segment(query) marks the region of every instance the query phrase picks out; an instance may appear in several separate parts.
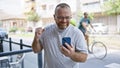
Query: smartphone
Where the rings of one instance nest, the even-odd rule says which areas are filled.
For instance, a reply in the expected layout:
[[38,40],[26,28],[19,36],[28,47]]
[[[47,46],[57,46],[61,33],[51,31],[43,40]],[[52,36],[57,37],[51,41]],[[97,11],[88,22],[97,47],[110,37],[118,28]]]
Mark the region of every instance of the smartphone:
[[67,43],[70,45],[71,45],[71,38],[69,37],[63,37],[62,40],[62,45],[67,48],[68,47],[64,44]]

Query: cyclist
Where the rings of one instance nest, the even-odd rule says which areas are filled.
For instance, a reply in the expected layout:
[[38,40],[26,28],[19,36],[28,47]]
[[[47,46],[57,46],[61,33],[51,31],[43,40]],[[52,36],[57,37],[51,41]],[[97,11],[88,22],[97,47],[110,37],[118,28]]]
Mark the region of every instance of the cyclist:
[[88,52],[90,52],[89,49],[89,41],[88,30],[87,28],[90,24],[90,27],[94,28],[93,27],[91,23],[89,18],[88,17],[88,13],[86,12],[84,12],[84,17],[80,20],[79,25],[79,27],[78,27],[83,33],[85,37],[87,44],[88,48]]

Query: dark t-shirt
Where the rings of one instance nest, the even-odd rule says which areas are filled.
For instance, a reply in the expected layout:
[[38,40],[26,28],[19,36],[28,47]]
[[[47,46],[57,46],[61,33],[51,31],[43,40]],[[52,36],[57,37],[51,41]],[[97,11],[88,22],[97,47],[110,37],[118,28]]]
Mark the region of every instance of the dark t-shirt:
[[86,18],[82,18],[79,23],[79,27],[78,27],[83,33],[83,35],[86,31],[84,27],[82,25],[83,22],[87,24],[87,25],[90,24],[90,19]]

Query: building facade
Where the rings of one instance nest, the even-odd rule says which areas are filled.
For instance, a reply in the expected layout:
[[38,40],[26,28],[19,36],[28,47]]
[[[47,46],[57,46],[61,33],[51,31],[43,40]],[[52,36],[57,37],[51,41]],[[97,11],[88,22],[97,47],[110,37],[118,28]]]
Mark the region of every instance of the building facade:
[[120,26],[119,28],[120,24],[120,15],[115,16],[117,15],[109,15],[103,14],[104,9],[103,11],[102,8],[103,7],[101,7],[105,1],[109,1],[107,0],[80,0],[80,1],[82,5],[81,4],[81,9],[83,12],[94,13],[94,20],[93,18],[92,23],[102,23],[108,26],[108,33],[120,33]]

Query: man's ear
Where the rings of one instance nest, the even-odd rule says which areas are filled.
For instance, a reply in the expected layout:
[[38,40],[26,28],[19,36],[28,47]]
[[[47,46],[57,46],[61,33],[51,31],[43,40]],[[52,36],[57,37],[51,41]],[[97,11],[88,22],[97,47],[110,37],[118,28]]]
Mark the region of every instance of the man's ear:
[[55,21],[55,14],[53,16]]

